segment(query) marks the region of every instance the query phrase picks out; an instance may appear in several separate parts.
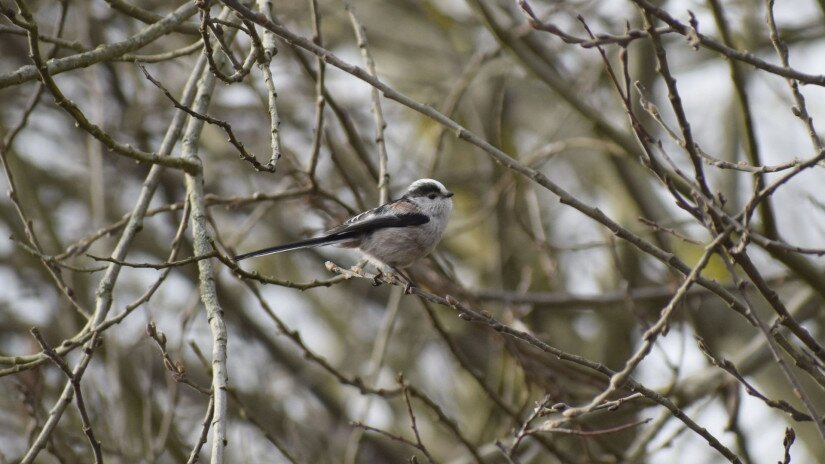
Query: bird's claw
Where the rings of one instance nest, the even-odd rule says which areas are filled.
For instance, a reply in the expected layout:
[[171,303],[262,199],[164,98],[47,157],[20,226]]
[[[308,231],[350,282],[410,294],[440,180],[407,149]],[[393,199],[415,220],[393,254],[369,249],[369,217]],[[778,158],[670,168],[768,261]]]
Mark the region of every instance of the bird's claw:
[[377,273],[372,279],[372,285],[377,287],[378,286],[385,282],[393,285],[399,283],[400,279],[400,276],[403,276],[403,282],[405,282],[404,290],[404,294],[410,295],[414,286],[412,282],[407,277],[402,274],[397,274],[393,272],[384,273],[381,269],[377,269]]

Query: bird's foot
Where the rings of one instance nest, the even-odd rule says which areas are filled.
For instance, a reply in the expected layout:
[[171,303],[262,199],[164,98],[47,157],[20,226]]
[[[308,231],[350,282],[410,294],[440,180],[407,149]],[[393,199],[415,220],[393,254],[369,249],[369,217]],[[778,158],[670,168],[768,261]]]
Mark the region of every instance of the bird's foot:
[[373,277],[372,281],[372,285],[377,287],[377,286],[381,285],[381,281],[384,275],[384,273],[379,269],[378,268],[377,274]]
[[359,274],[363,273],[367,264],[367,260],[361,260],[351,267],[350,270],[358,274]]
[[402,282],[404,283],[404,294],[412,294],[412,290],[415,286],[411,278],[410,278],[400,270],[396,268],[392,268],[393,283]]

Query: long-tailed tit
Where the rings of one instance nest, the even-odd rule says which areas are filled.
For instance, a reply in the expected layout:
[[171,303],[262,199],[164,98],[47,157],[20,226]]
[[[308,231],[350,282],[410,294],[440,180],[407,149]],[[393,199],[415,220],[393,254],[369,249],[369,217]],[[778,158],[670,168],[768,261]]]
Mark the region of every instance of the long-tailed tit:
[[381,267],[386,266],[396,270],[405,269],[434,250],[444,231],[452,208],[452,192],[448,191],[440,182],[430,179],[420,179],[411,184],[401,198],[354,216],[342,224],[325,232],[322,236],[267,248],[233,257],[234,261],[260,256],[305,248],[336,244],[343,247],[358,248],[381,272]]

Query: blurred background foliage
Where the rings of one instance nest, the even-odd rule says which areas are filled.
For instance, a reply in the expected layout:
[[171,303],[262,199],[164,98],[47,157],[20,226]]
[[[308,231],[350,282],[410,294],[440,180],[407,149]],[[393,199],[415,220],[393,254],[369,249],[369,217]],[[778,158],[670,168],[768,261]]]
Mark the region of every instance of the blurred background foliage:
[[[638,398],[565,424],[572,430],[605,430],[653,417],[653,422],[595,436],[541,432],[524,439],[508,459],[495,443],[509,447],[527,419],[534,428],[560,413],[531,416],[537,404],[579,406],[606,389],[609,378],[462,319],[454,311],[357,278],[305,290],[252,283],[269,309],[226,267],[220,266],[215,277],[228,328],[230,401],[227,462],[376,462],[427,461],[419,450],[351,424],[357,421],[415,441],[403,394],[369,394],[370,389],[397,390],[399,372],[414,393],[410,401],[422,442],[437,462],[719,462],[725,459],[659,405]],[[531,28],[515,1],[359,0],[354,3],[381,80],[415,100],[434,107],[522,163],[536,168],[577,198],[692,266],[712,238],[703,224],[676,206],[673,197],[640,161],[642,151],[598,52]],[[457,194],[451,224],[435,256],[412,270],[421,287],[439,295],[451,295],[558,348],[620,370],[684,277],[573,209],[529,179],[509,170],[431,119],[383,98],[391,197],[419,177],[435,177]],[[282,155],[275,172],[256,172],[236,151],[220,128],[208,124],[199,142],[213,237],[222,249],[243,252],[313,235],[378,202],[378,155],[368,85],[327,64],[324,116],[316,174],[308,175],[317,126],[317,59],[281,40],[270,65],[277,90]],[[107,331],[82,381],[88,410],[108,462],[183,462],[197,442],[209,397],[174,379],[145,327],[152,320],[167,339],[166,349],[192,382],[208,389],[211,369],[197,354],[212,352],[209,328],[199,297],[196,266],[176,266],[152,298]],[[754,398],[700,352],[696,338],[735,366],[764,395],[803,408],[765,347],[765,337],[710,292],[694,289],[676,310],[667,333],[633,374],[640,382],[666,396],[746,462],[781,462],[785,426],[795,429],[794,462],[813,462],[825,455],[824,443],[811,422],[800,422]],[[86,255],[109,256],[123,227],[113,226],[131,211],[149,167],[114,154],[73,122],[46,91],[3,156],[16,181],[17,198],[46,255],[62,256],[58,271],[81,306],[93,309],[102,263]],[[35,325],[54,346],[80,332],[86,322],[55,284],[43,261],[24,246],[25,228],[9,197],[0,201],[0,246],[0,368],[0,462],[16,462],[28,449],[66,380],[50,363],[17,372],[11,357],[41,351],[28,330]],[[765,165],[780,164],[815,153],[783,77],[737,63],[744,80],[734,82],[729,59],[704,47],[695,51],[681,34],[662,37],[698,145],[720,160],[748,162],[749,147],[757,146]],[[203,49],[155,62],[152,57],[198,43],[196,14],[183,27],[123,56],[55,75],[56,82],[87,116],[118,141],[155,152],[177,109],[137,68],[136,58],[177,98]],[[55,36],[63,9],[66,15],[59,49],[41,40],[42,51],[60,59],[131,37],[147,27],[127,5],[161,17],[172,11],[169,2],[147,0],[27,1],[44,35]],[[751,226],[760,231],[776,229],[787,242],[813,248],[825,246],[825,174],[818,166],[800,174],[770,197],[771,210],[759,209]],[[822,340],[823,261],[816,255],[779,256],[752,244],[748,250],[773,289],[816,339]],[[719,40],[724,23],[734,47],[776,63],[761,1],[663,1],[658,4],[686,24],[691,9],[701,32]],[[249,151],[264,163],[270,152],[267,89],[256,66],[242,82],[217,85],[207,114],[228,122]],[[128,254],[128,262],[155,263],[166,261],[182,215],[186,192],[181,171],[165,170],[148,215]],[[615,35],[643,26],[634,2],[531,1],[539,18],[586,39],[578,14],[594,32]],[[811,74],[824,74],[825,5],[808,1],[777,4],[777,21],[795,67]],[[314,249],[246,261],[242,268],[296,284],[330,280],[326,259],[348,268],[359,260],[351,250]],[[627,48],[629,72],[673,129],[677,127],[649,40],[635,40]],[[322,45],[349,63],[363,66],[344,1],[318,0]],[[92,462],[77,411],[70,406],[37,462]],[[739,212],[753,192],[753,174],[706,165],[710,186],[726,198],[726,211]],[[20,122],[38,83],[0,80],[0,135],[6,136]],[[31,63],[23,30],[4,18],[0,23],[0,78]],[[114,290],[113,317],[146,292],[161,270],[123,267]],[[274,2],[274,18],[296,33],[312,37],[310,2]],[[636,114],[682,170],[691,171],[689,157],[643,110],[634,93]],[[814,123],[823,120],[822,86],[803,86]],[[733,283],[723,260],[714,256],[702,275],[729,286]],[[820,410],[825,406],[823,387],[791,365]],[[755,138],[749,142],[736,89],[745,89]],[[769,323],[776,315],[759,295],[750,293],[754,309]],[[250,39],[241,33],[231,48],[241,60],[249,53]],[[604,46],[612,66],[620,67],[619,46]],[[181,255],[191,256],[191,236],[186,233]],[[88,243],[82,241],[105,227],[108,232]],[[77,349],[66,356],[71,366],[80,358]],[[223,5],[212,1],[213,18]]]

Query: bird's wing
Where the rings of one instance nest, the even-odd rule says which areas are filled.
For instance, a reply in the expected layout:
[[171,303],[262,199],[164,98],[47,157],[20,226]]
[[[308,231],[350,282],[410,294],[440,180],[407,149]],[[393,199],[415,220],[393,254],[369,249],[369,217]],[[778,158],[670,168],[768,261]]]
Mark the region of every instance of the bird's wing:
[[429,217],[417,212],[417,207],[404,198],[385,204],[364,212],[353,217],[341,224],[325,232],[324,236],[329,237],[344,235],[355,238],[359,235],[383,228],[402,227],[420,225],[429,222]]
[[360,235],[384,228],[394,228],[421,225],[429,222],[429,218],[425,214],[415,213],[389,214],[384,213],[379,215],[372,215],[353,221],[349,221],[334,228],[326,232],[325,237],[332,238],[356,238]]

